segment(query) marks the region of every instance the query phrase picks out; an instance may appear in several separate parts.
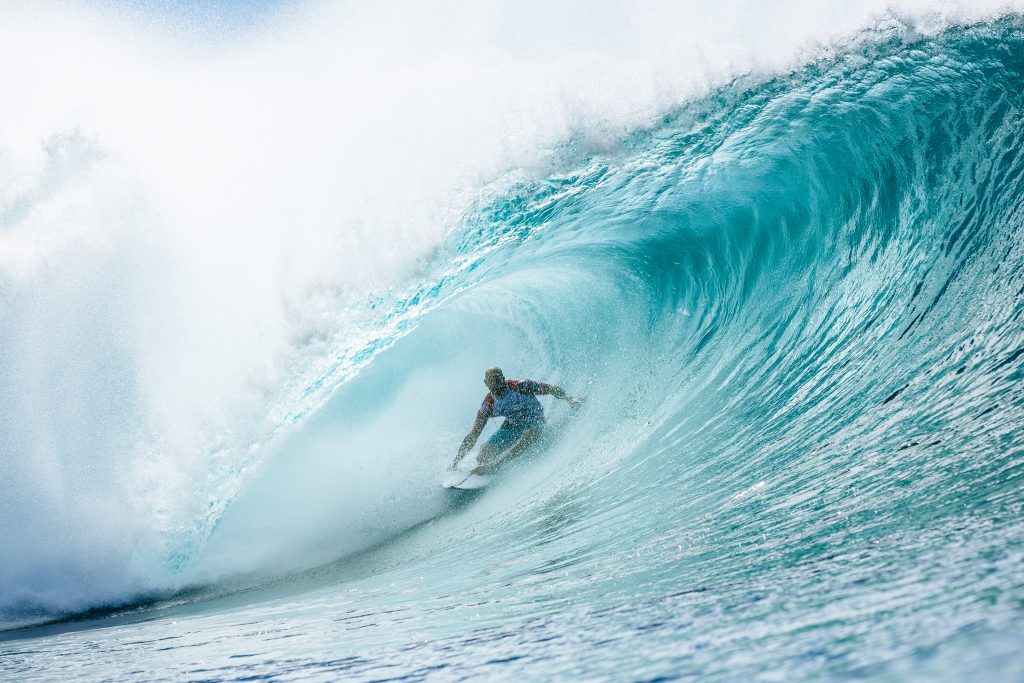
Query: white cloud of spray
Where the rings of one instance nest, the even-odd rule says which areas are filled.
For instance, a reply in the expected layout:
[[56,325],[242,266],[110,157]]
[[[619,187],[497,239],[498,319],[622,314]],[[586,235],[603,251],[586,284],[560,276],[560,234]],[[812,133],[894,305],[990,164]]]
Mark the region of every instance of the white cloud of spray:
[[866,28],[901,20],[922,31],[991,18],[1012,8],[1007,2],[868,2],[856,4],[808,2],[636,3],[438,3],[407,5],[313,3],[265,13],[252,29],[194,33],[165,9],[156,15],[110,3],[76,10],[63,3],[7,6],[0,15],[0,327],[2,508],[0,547],[13,554],[0,565],[0,611],[19,603],[71,610],[177,582],[163,567],[163,542],[233,486],[269,428],[268,405],[296,371],[349,332],[348,304],[420,278],[484,185],[512,168],[543,176],[559,162],[558,148],[571,138],[585,149],[606,149],[631,130],[655,124],[664,113],[738,75],[784,73]]

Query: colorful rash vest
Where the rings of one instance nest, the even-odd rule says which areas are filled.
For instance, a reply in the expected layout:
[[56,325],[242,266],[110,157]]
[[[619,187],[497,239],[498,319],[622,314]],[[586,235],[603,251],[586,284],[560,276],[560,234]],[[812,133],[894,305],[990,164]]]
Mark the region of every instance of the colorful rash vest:
[[536,396],[550,393],[549,385],[527,379],[506,380],[507,392],[500,398],[495,398],[491,392],[487,394],[479,410],[473,428],[474,432],[482,430],[488,419],[497,416],[506,417],[501,428],[525,427],[541,424],[543,420],[543,408]]

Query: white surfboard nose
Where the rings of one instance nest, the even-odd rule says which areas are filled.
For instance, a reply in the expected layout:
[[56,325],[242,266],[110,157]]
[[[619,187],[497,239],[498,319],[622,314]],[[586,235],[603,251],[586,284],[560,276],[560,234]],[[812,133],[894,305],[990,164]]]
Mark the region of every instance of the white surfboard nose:
[[442,482],[442,486],[449,489],[472,490],[484,488],[492,481],[494,475],[482,475],[456,470],[450,470],[446,475]]

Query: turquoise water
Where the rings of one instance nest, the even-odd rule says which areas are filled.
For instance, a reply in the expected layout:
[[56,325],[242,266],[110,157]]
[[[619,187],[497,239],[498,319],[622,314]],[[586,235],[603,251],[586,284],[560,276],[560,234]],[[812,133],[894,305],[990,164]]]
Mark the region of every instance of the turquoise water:
[[[140,549],[153,544],[162,569],[139,580],[95,581],[66,570],[68,559],[7,568],[0,614],[9,626],[50,622],[0,635],[0,674],[21,680],[451,679],[774,680],[1024,680],[1024,389],[1024,26],[1014,17],[920,36],[886,29],[862,35],[845,50],[778,77],[740,77],[597,150],[580,138],[566,141],[550,174],[508,172],[481,192],[407,286],[358,300],[349,311],[356,332],[318,346],[252,443],[268,444],[264,460],[213,458],[214,494],[193,501],[154,536],[132,535]],[[589,402],[573,417],[546,398],[550,417],[566,426],[558,443],[510,469],[484,493],[460,497],[437,486],[483,395],[482,371],[496,362],[509,374],[559,383]],[[213,454],[239,451],[216,442]]]

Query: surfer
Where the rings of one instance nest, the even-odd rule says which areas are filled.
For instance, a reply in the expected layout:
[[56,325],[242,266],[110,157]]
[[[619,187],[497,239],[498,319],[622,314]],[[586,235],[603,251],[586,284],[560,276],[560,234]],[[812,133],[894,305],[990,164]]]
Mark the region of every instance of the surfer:
[[500,368],[492,367],[485,371],[484,383],[489,390],[478,412],[471,430],[464,439],[453,463],[453,468],[471,451],[489,418],[499,416],[506,418],[501,426],[480,448],[477,458],[479,466],[473,470],[473,474],[488,474],[496,470],[499,464],[518,455],[537,439],[544,422],[543,406],[535,396],[550,395],[567,401],[572,408],[583,402],[585,398],[570,396],[560,387],[527,379],[506,380]]

